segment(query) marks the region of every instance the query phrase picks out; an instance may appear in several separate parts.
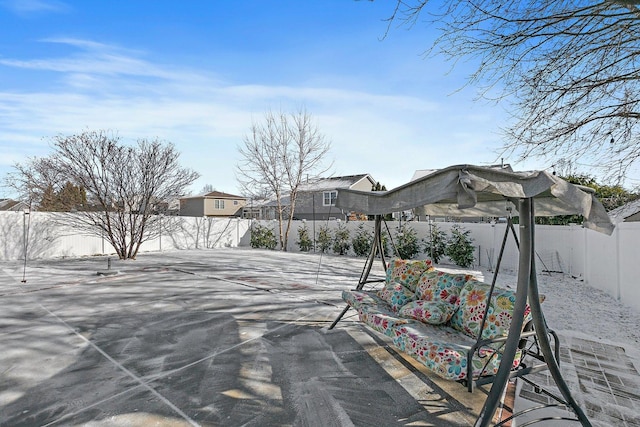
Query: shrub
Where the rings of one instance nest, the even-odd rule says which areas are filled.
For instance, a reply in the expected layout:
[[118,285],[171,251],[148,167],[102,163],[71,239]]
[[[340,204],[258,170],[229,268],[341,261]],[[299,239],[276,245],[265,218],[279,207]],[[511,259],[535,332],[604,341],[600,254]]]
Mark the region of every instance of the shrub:
[[469,267],[473,265],[475,248],[472,244],[473,239],[469,237],[470,232],[469,230],[465,230],[458,225],[454,225],[451,230],[451,235],[446,248],[446,255],[457,265],[461,267]]
[[275,234],[273,230],[265,226],[258,224],[252,225],[250,244],[252,248],[263,248],[272,250],[276,248],[277,244],[277,240]]
[[385,256],[389,256],[389,235],[387,231],[383,230],[381,233],[381,237],[382,251]]
[[333,245],[333,251],[340,255],[345,255],[350,247],[349,238],[350,240],[350,234],[345,224],[340,223],[336,229],[334,234]]
[[366,256],[370,253],[372,245],[373,233],[364,229],[364,224],[360,224],[352,241],[352,247],[356,256]]
[[313,242],[309,233],[308,227],[307,227],[306,222],[303,226],[298,228],[298,241],[296,242],[302,252],[309,252],[313,247]]
[[322,253],[327,252],[331,245],[332,239],[331,232],[327,225],[320,225],[318,233],[316,240],[316,248],[320,250]]
[[441,230],[436,224],[432,224],[430,228],[430,235],[425,240],[424,252],[431,258],[434,263],[439,263],[440,259],[445,255],[447,243],[447,237],[445,232]]
[[405,225],[401,225],[396,230],[396,247],[399,257],[403,259],[411,259],[421,252],[419,240],[417,236],[417,232],[412,227]]

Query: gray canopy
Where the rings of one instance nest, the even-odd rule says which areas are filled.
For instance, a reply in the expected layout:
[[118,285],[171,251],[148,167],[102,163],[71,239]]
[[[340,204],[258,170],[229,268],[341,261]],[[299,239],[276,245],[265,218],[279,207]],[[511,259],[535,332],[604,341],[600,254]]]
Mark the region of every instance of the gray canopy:
[[440,170],[391,190],[383,192],[372,192],[342,189],[338,191],[336,206],[345,210],[368,214],[385,214],[413,209],[417,214],[462,217],[472,217],[487,216],[504,217],[511,212],[517,216],[518,199],[533,198],[535,216],[546,216],[581,214],[584,218],[584,227],[608,234],[612,233],[614,226],[603,206],[596,198],[592,189],[572,184],[556,176],[543,171],[514,172],[508,167],[484,167],[469,165],[457,165]]

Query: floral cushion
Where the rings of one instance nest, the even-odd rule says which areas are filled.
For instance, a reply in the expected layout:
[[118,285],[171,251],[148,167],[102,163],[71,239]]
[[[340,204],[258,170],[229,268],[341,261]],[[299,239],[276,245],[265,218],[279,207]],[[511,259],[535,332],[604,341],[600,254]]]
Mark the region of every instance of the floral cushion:
[[388,309],[388,306],[382,305],[363,305],[358,309],[359,319],[377,332],[393,337],[394,335],[394,328],[400,325],[403,325],[413,321],[412,320],[400,317],[395,313]]
[[422,274],[417,284],[415,295],[417,300],[434,301],[445,301],[457,307],[459,304],[459,296],[464,284],[471,276],[463,274],[453,274],[441,271],[431,270]]
[[[415,323],[397,324],[386,334],[392,337],[394,346],[410,355],[440,376],[446,379],[461,380],[467,378],[468,353],[475,340],[470,337],[466,338],[457,331],[449,327],[443,326],[434,327],[416,322]],[[472,374],[474,378],[487,375],[495,375],[500,367],[501,354],[492,348],[484,347],[475,353],[471,361],[472,369]],[[522,351],[518,350],[514,362],[514,368],[520,364]]]
[[386,283],[393,283],[397,282],[401,283],[412,291],[416,290],[417,283],[420,277],[424,272],[433,268],[432,261],[430,260],[405,260],[397,258],[390,262],[386,271]]
[[394,283],[387,283],[377,294],[382,300],[386,301],[394,312],[409,302],[414,300],[415,298],[414,292],[407,288],[399,282]]
[[455,306],[446,302],[440,301],[433,301],[417,300],[408,303],[400,308],[398,312],[399,316],[413,319],[430,324],[435,325],[443,324],[449,321],[455,310]]
[[350,306],[356,309],[360,308],[363,305],[377,305],[385,302],[377,295],[376,291],[348,290],[343,290],[342,295],[342,299]]
[[[460,306],[451,319],[451,326],[456,329],[474,338],[479,336],[482,319],[485,313],[487,298],[491,285],[473,280],[466,283],[460,294]],[[510,290],[494,288],[489,304],[489,308],[482,335],[483,340],[508,335],[510,325],[515,304],[515,293]],[[526,316],[530,316],[530,310],[527,304]]]
[[[447,302],[448,298],[430,301],[414,300],[415,295],[401,283],[389,283],[378,293],[370,291],[343,291],[343,299],[357,309],[360,320],[376,331],[391,338],[394,346],[410,355],[429,369],[446,379],[459,380],[465,379],[468,375],[469,351],[476,341],[485,307],[490,285],[469,279],[464,285],[460,293],[459,308]],[[496,288],[489,303],[489,312],[483,333],[483,338],[505,336],[508,332],[515,301],[515,295],[513,291]],[[501,358],[501,347],[504,343],[494,343],[475,351],[471,360],[471,372],[474,378],[487,375],[495,375],[499,369]],[[443,324],[433,325],[436,319],[445,323],[450,309],[454,313],[449,322],[449,326]],[[514,358],[513,369],[520,365],[522,352],[518,350]],[[526,319],[530,317],[528,306]],[[450,289],[450,285],[441,289]]]

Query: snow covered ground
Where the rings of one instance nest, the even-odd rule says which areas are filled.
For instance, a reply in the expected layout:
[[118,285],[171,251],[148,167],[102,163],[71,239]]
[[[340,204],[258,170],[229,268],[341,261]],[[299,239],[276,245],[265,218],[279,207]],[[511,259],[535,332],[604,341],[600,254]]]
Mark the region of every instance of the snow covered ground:
[[[562,336],[583,338],[609,344],[614,344],[624,348],[629,357],[633,360],[636,370],[640,371],[640,312],[618,300],[603,291],[591,287],[579,280],[561,273],[541,273],[537,276],[540,295],[544,294],[546,298],[542,305],[543,312],[547,321],[548,326]],[[507,286],[515,289],[517,281],[516,273],[512,271],[500,271],[498,275],[497,284],[503,287]],[[482,274],[489,283],[494,273],[486,271],[471,272]]]

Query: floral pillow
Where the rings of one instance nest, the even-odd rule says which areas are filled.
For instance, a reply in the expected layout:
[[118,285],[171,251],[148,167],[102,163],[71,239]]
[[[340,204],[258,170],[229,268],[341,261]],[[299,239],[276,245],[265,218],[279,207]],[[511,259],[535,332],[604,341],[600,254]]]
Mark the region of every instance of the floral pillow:
[[432,260],[405,260],[398,258],[391,260],[386,271],[386,283],[393,283],[397,282],[402,284],[406,287],[415,292],[418,280],[424,272],[433,269]]
[[433,270],[423,273],[417,283],[415,295],[417,300],[434,301],[444,301],[457,307],[459,304],[459,295],[465,283],[471,276],[463,274],[453,274],[440,271]]
[[437,325],[443,324],[449,321],[455,311],[455,307],[447,302],[439,301],[431,301],[417,300],[408,303],[399,309],[398,314],[403,317],[411,318],[428,324]]
[[399,308],[403,306],[409,302],[414,300],[415,298],[414,292],[405,287],[400,283],[389,283],[376,293],[379,297],[388,303],[393,311],[397,312]]
[[[456,312],[451,320],[452,327],[461,331],[470,336],[477,338],[480,333],[480,327],[486,310],[488,297],[491,285],[473,280],[466,283],[460,295],[460,309]],[[507,335],[509,330],[515,303],[515,294],[512,290],[502,289],[495,287],[489,302],[489,309],[482,333],[483,340]],[[525,318],[529,317],[530,309],[527,304]]]

